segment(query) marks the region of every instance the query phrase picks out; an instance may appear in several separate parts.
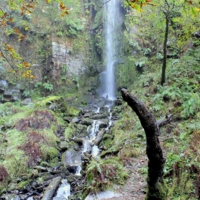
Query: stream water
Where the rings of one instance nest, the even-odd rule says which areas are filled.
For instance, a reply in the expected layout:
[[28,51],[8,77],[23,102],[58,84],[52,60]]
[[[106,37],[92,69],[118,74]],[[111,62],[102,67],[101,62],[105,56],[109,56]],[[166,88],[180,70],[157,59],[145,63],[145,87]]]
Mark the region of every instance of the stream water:
[[[117,47],[118,43],[117,42],[118,26],[120,18],[120,0],[112,0],[108,1],[103,0],[103,4],[104,22],[104,36],[105,40],[104,45],[104,54],[103,58],[105,66],[105,70],[100,74],[101,86],[100,92],[100,96],[107,99],[111,101],[111,105],[104,105],[107,107],[109,115],[108,116],[108,124],[105,130],[108,131],[112,124],[112,116],[111,107],[113,103],[112,101],[116,99],[115,76],[115,65],[118,55]],[[97,145],[91,145],[97,136],[100,129],[101,120],[94,119],[91,126],[87,127],[88,137],[84,138],[81,151],[81,155],[84,155],[85,152],[90,154],[94,157],[97,157],[101,151]],[[91,200],[96,199],[101,199],[102,197],[106,198],[115,196],[115,194],[109,191],[102,193],[93,196],[89,196],[85,199]],[[76,168],[75,176],[81,176],[82,164],[80,163]],[[66,187],[68,189],[68,185],[63,187],[63,183],[58,190],[56,194],[61,196],[64,191],[60,188]],[[97,108],[95,113],[100,113],[100,108]],[[70,190],[68,190],[68,194],[66,195],[70,196]]]
[[[97,157],[99,155],[100,151],[99,147],[96,145],[94,145],[94,142],[99,132],[101,131],[100,126],[102,123],[102,119],[96,120],[98,119],[94,119],[91,125],[87,127],[87,134],[88,136],[82,139],[82,148],[80,148],[80,153],[77,154],[81,154],[79,155],[84,156],[84,152],[85,153],[92,155],[93,157]],[[71,187],[67,180],[62,180],[62,184],[59,187],[57,191],[56,196],[52,199],[55,200],[60,200],[64,199],[66,200],[74,193],[71,193]],[[74,174],[76,176],[82,176],[82,162],[73,162],[73,156],[70,154],[68,154],[68,161],[69,159],[72,164],[71,168],[72,166],[73,168],[73,164],[76,170]],[[105,129],[107,132],[112,124],[112,118],[111,107],[107,105],[106,105],[104,109],[104,111],[106,107],[107,109],[108,114],[107,119],[107,126]],[[109,194],[109,196],[112,196],[112,192],[109,193],[108,191],[106,192],[101,194],[97,194],[97,196],[93,198],[93,196],[88,196],[87,200],[88,199],[96,199],[94,198],[101,199],[99,198],[103,195],[104,197]],[[100,108],[95,109],[97,110],[93,110],[93,113],[98,114],[103,114],[100,112]]]
[[[105,40],[104,45],[103,62],[104,60],[105,70],[100,75],[101,82],[101,86],[99,94],[107,103],[105,103],[103,108],[104,112],[107,108],[107,116],[102,120],[106,120],[106,127],[104,126],[106,132],[109,132],[109,130],[112,125],[112,115],[111,108],[116,97],[115,74],[115,65],[117,61],[118,57],[118,53],[117,46],[119,46],[117,35],[119,34],[118,27],[120,19],[120,0],[114,0],[106,1],[108,0],[103,0],[104,32],[104,36]],[[68,151],[66,154],[68,163],[73,169],[73,176],[82,177],[82,169],[83,157],[85,153],[89,154],[94,157],[98,157],[101,151],[98,146],[94,142],[98,136],[98,133],[101,131],[102,127],[100,127],[104,122],[100,119],[94,118],[91,125],[87,126],[87,136],[79,139],[82,140],[82,146],[79,151],[74,151],[78,154],[75,156],[73,151]],[[60,180],[58,188],[55,192],[54,197],[51,198],[54,200],[67,200],[74,195],[73,186],[69,183],[67,179],[62,179],[60,175]],[[106,198],[111,198],[115,196],[121,196],[111,191],[105,191],[98,194],[91,196],[90,195],[85,199],[90,200]],[[97,114],[103,114],[100,107],[99,107],[92,111]],[[4,85],[7,84],[1,81],[0,84]],[[33,200],[33,197],[29,197],[28,200]]]

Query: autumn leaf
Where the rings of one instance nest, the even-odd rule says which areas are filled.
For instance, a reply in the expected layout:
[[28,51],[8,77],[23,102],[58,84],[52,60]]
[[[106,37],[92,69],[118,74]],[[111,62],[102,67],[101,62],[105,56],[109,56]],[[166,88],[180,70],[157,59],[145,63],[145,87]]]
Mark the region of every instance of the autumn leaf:
[[3,26],[6,26],[7,24],[6,20],[2,20],[1,22]]
[[18,28],[13,28],[13,29],[16,34],[20,34],[20,32]]
[[31,65],[31,64],[24,61],[23,64],[25,68],[29,68]]
[[14,21],[14,18],[10,18],[7,20],[11,23],[15,22]]
[[66,8],[66,7],[63,3],[62,1],[60,4],[60,8],[61,10],[65,10]]

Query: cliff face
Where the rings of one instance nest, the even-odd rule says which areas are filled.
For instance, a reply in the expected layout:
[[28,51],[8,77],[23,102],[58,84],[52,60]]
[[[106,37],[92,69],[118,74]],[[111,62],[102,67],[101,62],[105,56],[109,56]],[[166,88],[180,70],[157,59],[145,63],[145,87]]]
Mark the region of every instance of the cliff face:
[[[18,66],[18,61],[7,54],[7,60],[10,62],[1,61],[1,65],[2,71],[0,80],[6,80],[13,85],[20,83],[27,97],[31,93],[30,90],[39,90],[42,95],[50,93],[76,92],[81,89],[96,95],[96,90],[101,84],[99,80],[99,74],[106,68],[103,62],[104,46],[104,40],[103,23],[104,19],[103,12],[103,3],[92,0],[76,0],[74,1],[67,1],[66,5],[69,10],[69,14],[63,17],[60,16],[59,6],[57,3],[51,4],[47,4],[44,2],[39,2],[31,15],[27,15],[21,16],[20,12],[16,11],[11,12],[10,15],[15,19],[14,23],[8,25],[5,29],[5,33],[1,32],[3,40],[11,45],[22,58],[26,62],[32,64],[25,71],[31,70],[35,78],[27,80],[23,74],[23,70]],[[117,88],[131,84],[135,75],[134,59],[128,57],[133,53],[127,50],[131,48],[124,30],[128,28],[125,26],[124,17],[127,11],[125,9],[122,0],[120,10],[122,18],[119,24],[120,31],[117,35],[115,42],[118,49],[117,61],[115,62],[116,76],[116,82]],[[19,40],[19,36],[12,30],[18,30],[24,35],[24,39]],[[13,68],[17,71],[22,71],[16,75],[11,72]],[[3,91],[8,88],[2,87]]]
[[[22,73],[18,73],[16,78],[14,73],[10,73],[13,67],[17,71],[22,69],[18,66],[18,61],[6,52],[5,54],[7,61],[1,59],[1,68],[6,73],[1,73],[1,80],[6,79],[10,82],[16,83],[20,82],[26,86],[24,87],[31,86],[32,89],[38,86],[37,82],[51,84],[55,90],[62,86],[68,85],[68,87],[74,87],[74,80],[79,78],[89,66],[90,59],[89,52],[89,41],[91,36],[89,31],[90,17],[90,13],[87,7],[87,2],[81,0],[69,1],[65,4],[69,10],[69,14],[63,17],[60,16],[61,12],[60,12],[58,3],[51,4],[47,4],[44,2],[39,2],[31,15],[20,16],[20,12],[16,11],[11,12],[10,16],[14,18],[14,23],[8,24],[5,28],[5,33],[2,32],[3,43],[9,43],[22,58],[26,62],[31,64],[28,70],[31,70],[36,79],[28,80],[21,77]],[[24,39],[20,40],[13,30],[17,30],[24,35]]]

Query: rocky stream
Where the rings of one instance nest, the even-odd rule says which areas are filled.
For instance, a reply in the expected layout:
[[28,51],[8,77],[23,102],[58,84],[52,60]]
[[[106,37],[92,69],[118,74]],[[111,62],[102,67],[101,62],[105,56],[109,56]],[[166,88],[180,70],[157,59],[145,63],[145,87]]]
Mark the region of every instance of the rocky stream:
[[[68,127],[73,126],[75,133],[71,135],[72,137],[66,140],[63,134],[64,134],[64,130],[62,128],[55,134],[60,139],[59,146],[59,161],[57,166],[53,167],[47,162],[40,162],[43,164],[34,166],[34,169],[31,176],[29,176],[29,184],[22,189],[7,190],[0,198],[3,200],[38,200],[36,199],[51,200],[82,199],[83,193],[87,184],[86,182],[85,171],[86,167],[91,160],[101,156],[105,153],[106,147],[101,144],[102,140],[104,140],[104,135],[109,138],[110,128],[117,118],[117,113],[114,108],[122,104],[120,100],[111,101],[106,99],[104,99],[96,104],[92,103],[86,108],[81,109],[79,116],[75,117],[71,117],[68,126]],[[106,193],[97,194],[104,197],[114,196],[119,195],[107,190]],[[26,174],[25,174],[16,181],[21,183],[23,180],[27,180]],[[86,199],[89,200],[96,198],[89,195]],[[44,181],[40,181],[40,177],[45,177]]]

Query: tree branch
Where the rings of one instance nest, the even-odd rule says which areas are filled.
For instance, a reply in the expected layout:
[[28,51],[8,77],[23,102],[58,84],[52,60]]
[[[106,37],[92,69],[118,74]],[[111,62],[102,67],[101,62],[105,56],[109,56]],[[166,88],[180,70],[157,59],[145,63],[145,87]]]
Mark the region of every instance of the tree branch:
[[[146,149],[146,153],[149,160],[148,163],[148,187],[147,200],[160,200],[164,199],[163,196],[163,191],[164,189],[162,185],[162,181],[164,165],[165,161],[159,141],[158,137],[159,133],[159,129],[154,115],[153,112],[148,109],[142,101],[138,100],[135,96],[130,94],[126,89],[122,89],[121,92],[123,98],[137,115],[145,131],[146,137],[146,141],[147,145]],[[164,196],[165,194],[166,196],[166,190],[165,192]]]

